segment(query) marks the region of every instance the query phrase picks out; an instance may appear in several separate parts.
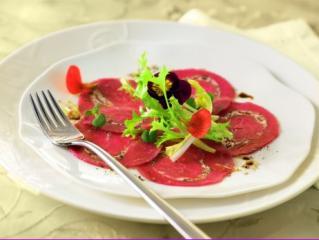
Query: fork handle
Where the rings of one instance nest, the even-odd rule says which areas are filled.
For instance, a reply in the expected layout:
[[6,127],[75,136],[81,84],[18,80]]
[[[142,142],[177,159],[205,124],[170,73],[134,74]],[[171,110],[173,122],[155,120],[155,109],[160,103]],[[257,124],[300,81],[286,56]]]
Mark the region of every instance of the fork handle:
[[187,219],[179,212],[166,201],[163,199],[156,193],[139,180],[139,179],[130,173],[122,164],[112,157],[112,156],[97,145],[89,141],[83,140],[78,141],[74,141],[71,145],[75,145],[85,147],[93,152],[97,155],[118,174],[140,194],[148,204],[158,211],[184,238],[189,239],[212,239],[207,235],[195,225]]

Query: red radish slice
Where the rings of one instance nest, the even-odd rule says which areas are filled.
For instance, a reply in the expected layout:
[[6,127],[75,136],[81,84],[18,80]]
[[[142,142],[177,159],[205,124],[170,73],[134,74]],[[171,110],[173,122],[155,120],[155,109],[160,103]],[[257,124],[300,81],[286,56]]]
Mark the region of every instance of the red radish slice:
[[146,164],[142,165],[137,168],[141,175],[150,180],[161,184],[179,186],[202,186],[220,182],[233,171],[233,162],[231,157],[227,154],[217,153],[214,154],[206,153],[199,149],[191,146],[186,153],[175,162],[171,161],[168,157],[159,155],[155,160]]
[[227,152],[233,156],[248,154],[256,151],[260,149],[271,142],[276,139],[279,134],[279,124],[275,116],[267,110],[255,104],[251,103],[239,103],[233,102],[227,110],[223,112],[221,116],[219,121],[224,122],[230,121],[230,129],[234,135],[233,139],[225,142],[221,144],[210,142],[210,145],[220,151]]
[[73,65],[72,65],[68,68],[66,76],[66,84],[68,91],[72,94],[77,94],[81,92],[83,88],[83,85],[80,70],[77,66]]
[[187,129],[193,136],[197,138],[201,138],[206,135],[209,130],[211,126],[211,113],[206,109],[200,109],[200,110],[193,114],[190,121],[189,121]]
[[[84,122],[80,122],[76,124],[77,128],[84,134],[85,138],[101,147],[121,162],[127,167],[131,167],[146,163],[154,159],[160,152],[160,148],[158,148],[153,144],[143,142],[139,138],[135,139],[124,137],[120,134],[117,133],[107,132],[101,129],[98,129],[83,123]],[[84,160],[90,163],[97,160],[95,159],[87,160],[89,156],[85,155],[81,155],[80,159]],[[79,155],[74,154],[78,157]]]
[[235,97],[235,93],[234,89],[230,83],[225,79],[219,75],[209,71],[200,69],[181,69],[173,71],[178,75],[178,77],[182,79],[190,79],[198,81],[203,88],[208,92],[214,95],[213,110],[213,114],[216,114],[225,109],[229,106],[231,102]]

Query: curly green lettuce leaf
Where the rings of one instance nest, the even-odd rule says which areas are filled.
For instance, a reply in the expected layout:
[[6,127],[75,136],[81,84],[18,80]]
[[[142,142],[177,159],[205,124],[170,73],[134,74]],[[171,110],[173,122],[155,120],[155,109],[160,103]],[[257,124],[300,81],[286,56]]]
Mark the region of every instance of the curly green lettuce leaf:
[[168,122],[167,122],[162,118],[161,120],[155,121],[152,122],[150,131],[158,131],[162,133],[160,137],[157,139],[156,144],[158,146],[159,146],[168,141],[170,141],[182,139],[185,137],[185,134],[178,132],[173,130]]
[[137,127],[140,126],[142,122],[142,117],[135,112],[133,112],[132,117],[131,119],[127,120],[124,121],[125,129],[123,133],[124,136],[130,136],[134,138],[135,138],[138,133],[142,130]]
[[189,121],[191,119],[192,115],[192,113],[191,113],[185,109],[182,105],[179,104],[178,100],[174,97],[172,96],[169,100],[171,106],[170,106],[176,117],[177,118],[181,120],[177,122],[179,122],[181,121],[185,123]]
[[161,118],[163,117],[163,113],[158,111],[154,109],[145,109],[147,110],[142,110],[141,113],[141,117],[144,118]]
[[213,98],[206,92],[204,88],[202,88],[200,84],[197,81],[193,80],[188,80],[188,81],[193,88],[195,88],[196,91],[194,99],[197,107],[205,108],[211,112],[212,112],[213,108],[212,101]]
[[147,90],[148,81],[149,82],[153,82],[153,83],[158,85],[165,95],[166,91],[166,77],[169,71],[164,65],[160,70],[158,76],[154,76],[152,72],[152,71],[148,65],[148,62],[146,53],[144,52],[141,56],[139,60],[139,71],[138,76],[136,80],[138,85],[134,93],[134,95],[140,98],[142,98]]
[[218,123],[214,122],[211,127],[209,131],[205,136],[204,138],[207,139],[217,142],[221,142],[226,139],[231,139],[233,138],[233,134],[229,129],[229,124],[228,122],[224,123]]
[[164,93],[165,96],[166,92],[166,77],[169,72],[168,68],[165,66],[164,66],[160,68],[160,71],[157,77],[155,76],[151,79],[149,80],[152,82],[158,85],[163,93]]
[[[170,105],[170,109],[168,110],[170,114],[170,121],[171,125],[173,128],[177,128],[184,133],[184,135],[188,134],[187,128],[187,124],[190,120],[192,116],[192,113],[183,106],[179,104],[178,100],[174,97],[172,97],[169,99]],[[173,111],[173,115],[172,117],[172,113]]]
[[[148,62],[147,58],[146,53],[143,53],[140,58],[139,61],[139,72],[137,77],[135,80],[137,84],[137,86],[133,94],[133,96],[134,96],[142,100],[146,108],[153,109],[160,111],[162,110],[162,108],[159,102],[155,99],[150,96],[147,91],[148,89],[148,82],[153,82],[157,84],[161,81],[165,83],[165,79],[168,72],[167,68],[161,68],[158,78],[154,76],[151,70],[148,66]],[[161,89],[163,88],[163,84],[161,82],[160,86],[162,86]]]
[[144,52],[139,59],[139,72],[137,78],[135,79],[137,84],[136,88],[134,92],[134,96],[143,100],[143,99],[147,93],[147,86],[149,79],[153,78],[153,74],[150,69],[147,65],[147,60],[146,53]]

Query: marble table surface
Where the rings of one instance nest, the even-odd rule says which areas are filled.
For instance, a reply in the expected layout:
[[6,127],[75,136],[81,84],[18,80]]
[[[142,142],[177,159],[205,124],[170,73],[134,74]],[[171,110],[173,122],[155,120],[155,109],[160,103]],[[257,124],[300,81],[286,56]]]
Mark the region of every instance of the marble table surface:
[[[196,1],[186,0],[43,0],[30,0],[26,1],[14,0],[0,0],[0,60],[27,42],[43,36],[51,32],[60,30],[67,27],[93,22],[114,19],[162,19],[177,20],[189,9],[198,8],[210,16],[227,23],[242,28],[248,28],[264,26],[276,22],[290,19],[303,18],[311,25],[315,32],[319,33],[319,0],[200,0]],[[177,233],[169,225],[143,224],[114,219],[79,210],[43,196],[24,190],[8,179],[4,170],[0,168],[0,190],[7,189],[8,196],[0,196],[0,237],[128,237],[152,237],[156,238],[177,237]],[[319,237],[319,201],[309,207],[310,199],[318,198],[318,192],[314,189],[309,189],[305,193],[286,203],[270,210],[244,218],[216,223],[202,224],[201,227],[208,233],[215,237]],[[31,207],[33,202],[37,203],[37,207]]]

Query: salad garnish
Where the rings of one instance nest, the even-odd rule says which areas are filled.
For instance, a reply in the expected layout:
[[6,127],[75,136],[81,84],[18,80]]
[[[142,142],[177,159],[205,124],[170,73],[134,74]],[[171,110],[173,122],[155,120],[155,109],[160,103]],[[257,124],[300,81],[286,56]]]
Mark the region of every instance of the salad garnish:
[[[182,80],[173,72],[169,71],[167,67],[163,66],[158,72],[154,74],[148,64],[146,53],[143,53],[139,60],[139,71],[134,80],[136,83],[136,88],[126,80],[122,81],[122,89],[126,91],[133,96],[143,101],[144,106],[139,109],[139,112],[134,112],[131,119],[124,121],[125,129],[123,134],[128,137],[134,137],[141,135],[142,140],[146,142],[153,142],[159,147],[165,147],[165,153],[174,161],[178,159],[192,144],[208,152],[215,152],[215,149],[205,144],[202,140],[207,139],[213,140],[219,142],[232,138],[232,134],[228,128],[229,124],[215,122],[216,116],[212,115],[214,97],[210,94],[195,80]],[[151,126],[149,130],[142,129],[142,123],[149,120]],[[195,91],[192,97],[192,87]]]

